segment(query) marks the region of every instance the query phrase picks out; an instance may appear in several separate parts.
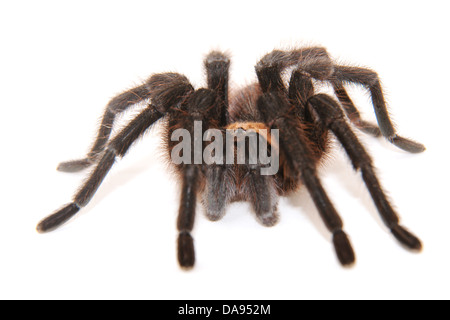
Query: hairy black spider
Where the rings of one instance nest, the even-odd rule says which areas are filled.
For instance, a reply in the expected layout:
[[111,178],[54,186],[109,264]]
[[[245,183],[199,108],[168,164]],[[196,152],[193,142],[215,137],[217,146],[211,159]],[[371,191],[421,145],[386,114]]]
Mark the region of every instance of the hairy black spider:
[[[205,164],[193,164],[183,163],[175,165],[182,189],[177,225],[178,231],[178,260],[181,267],[190,269],[195,263],[194,243],[191,234],[194,223],[197,199],[201,195],[207,218],[218,221],[224,214],[228,203],[235,201],[249,201],[262,225],[271,226],[277,222],[278,216],[277,208],[279,196],[289,195],[304,185],[311,196],[326,226],[333,235],[333,242],[337,256],[342,265],[354,264],[355,257],[351,244],[343,228],[343,223],[322,186],[315,169],[328,150],[330,131],[343,146],[355,170],[359,170],[383,221],[397,240],[406,247],[415,250],[420,250],[422,246],[419,239],[399,224],[399,218],[387,199],[376,176],[372,160],[353,132],[352,125],[373,136],[383,136],[396,146],[406,151],[415,153],[425,151],[424,145],[398,136],[390,120],[377,74],[369,69],[335,64],[325,49],[320,47],[310,47],[286,51],[275,50],[263,57],[255,66],[258,82],[231,92],[228,86],[230,59],[228,55],[217,51],[210,52],[204,60],[207,76],[207,88],[195,89],[184,75],[173,73],[154,74],[144,83],[113,98],[107,106],[95,141],[86,158],[62,163],[58,167],[59,171],[75,172],[95,164],[95,168],[75,196],[73,201],[40,222],[37,227],[38,232],[49,231],[63,224],[89,202],[115,161],[116,157],[123,157],[133,142],[156,122],[165,119],[165,138],[169,156],[175,145],[170,136],[177,129],[182,128],[194,135],[194,121],[202,121],[202,133],[211,128],[222,130],[233,128],[248,131],[264,128],[279,130],[279,140],[276,144],[266,135],[271,151],[279,154],[280,168],[275,175],[264,175],[259,171],[263,163],[225,164],[221,163]],[[345,90],[345,85],[351,83],[361,85],[369,91],[375,110],[378,126],[364,121]],[[149,102],[145,109],[114,137],[110,137],[116,115],[136,104],[145,101]],[[315,93],[313,80],[330,83],[338,100],[328,95]],[[291,75],[288,85],[283,80],[283,74],[287,70]]]

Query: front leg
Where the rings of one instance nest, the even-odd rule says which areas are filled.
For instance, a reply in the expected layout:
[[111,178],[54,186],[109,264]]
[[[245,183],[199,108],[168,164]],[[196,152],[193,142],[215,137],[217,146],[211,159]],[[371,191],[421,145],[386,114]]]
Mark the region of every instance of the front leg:
[[37,227],[37,232],[45,232],[53,230],[71,218],[83,207],[87,205],[97,190],[116,160],[117,156],[123,157],[133,142],[137,139],[154,123],[161,118],[162,114],[154,108],[155,107],[151,105],[143,111],[122,130],[107,146],[95,168],[83,185],[73,198],[73,201],[40,222]]
[[375,113],[381,134],[390,142],[396,146],[408,152],[415,153],[419,153],[425,151],[425,147],[421,144],[412,140],[399,136],[396,132],[389,115],[384,97],[380,80],[377,73],[369,69],[354,67],[336,65],[332,79],[338,83],[345,84],[352,83],[364,86],[370,94],[374,108]]
[[341,264],[345,266],[352,265],[355,261],[355,255],[352,247],[347,235],[343,229],[343,223],[335,208],[322,186],[316,170],[316,161],[300,122],[289,112],[290,108],[287,99],[278,93],[274,92],[262,95],[258,102],[258,107],[265,119],[266,123],[273,123],[273,128],[280,130],[280,158],[285,159],[279,163],[284,163],[284,172],[294,179],[301,180],[308,191],[325,225],[333,236],[333,243],[338,258]]
[[193,228],[195,219],[198,188],[200,180],[199,169],[194,165],[185,165],[182,170],[182,190],[179,210],[177,224],[177,228],[179,232],[178,239],[178,260],[181,267],[184,268],[189,269],[193,267],[195,263],[195,253],[193,239],[191,235],[191,232]]
[[111,100],[106,107],[97,134],[96,140],[85,158],[63,162],[58,165],[57,170],[64,172],[76,172],[84,169],[96,163],[100,154],[104,151],[110,137],[112,131],[116,116],[128,109],[132,106],[141,102],[151,97],[145,83],[143,85],[133,88],[118,95]]
[[85,158],[59,163],[57,170],[65,172],[76,172],[86,168],[98,162],[100,156],[110,141],[110,137],[116,117],[133,106],[150,99],[153,107],[163,115],[167,109],[180,103],[189,93],[193,91],[193,87],[185,76],[175,73],[164,73],[152,75],[144,84],[124,92],[111,99],[107,106],[100,124],[95,142]]

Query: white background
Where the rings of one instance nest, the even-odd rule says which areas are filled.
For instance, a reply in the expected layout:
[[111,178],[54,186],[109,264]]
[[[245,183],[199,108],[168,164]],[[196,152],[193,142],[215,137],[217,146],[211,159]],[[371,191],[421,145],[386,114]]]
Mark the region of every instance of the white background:
[[[0,4],[0,100],[1,105],[0,298],[87,299],[386,299],[449,298],[449,258],[448,151],[449,85],[448,6],[445,1],[378,1],[374,3],[359,1],[166,1],[150,2],[130,1],[5,1]],[[232,85],[239,86],[255,80],[253,66],[262,55],[273,49],[312,44],[323,45],[338,60],[374,68],[381,76],[392,115],[400,133],[424,143],[428,151],[418,155],[406,154],[382,140],[360,135],[378,168],[380,180],[392,199],[405,225],[422,238],[425,250],[420,254],[412,254],[399,246],[383,225],[360,178],[338,146],[321,173],[326,189],[343,218],[357,255],[357,263],[351,270],[340,267],[333,250],[330,237],[306,192],[302,191],[290,198],[281,200],[279,224],[272,228],[262,227],[256,222],[247,204],[233,204],[224,219],[215,223],[207,221],[200,207],[194,232],[197,257],[195,269],[189,272],[180,271],[176,259],[176,217],[178,206],[178,188],[162,159],[158,128],[147,135],[112,170],[91,202],[77,217],[53,233],[42,235],[35,232],[35,223],[68,201],[87,173],[68,174],[55,171],[58,162],[83,156],[95,135],[99,119],[108,100],[116,94],[139,83],[155,72],[173,71],[186,74],[197,88],[203,84],[202,58],[211,48],[229,50],[233,56]],[[350,91],[366,119],[374,119],[369,97],[362,89],[355,88]]]

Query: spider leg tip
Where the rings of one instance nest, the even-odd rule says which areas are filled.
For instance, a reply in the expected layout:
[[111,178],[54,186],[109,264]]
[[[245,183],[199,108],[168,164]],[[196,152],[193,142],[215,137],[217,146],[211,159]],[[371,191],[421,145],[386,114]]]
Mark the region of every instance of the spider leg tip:
[[395,136],[388,138],[389,141],[399,148],[405,151],[412,153],[419,153],[423,152],[427,149],[426,148],[423,144],[397,135],[393,135]]
[[191,271],[194,267],[194,265],[180,265],[181,270],[186,271]]
[[68,173],[76,172],[80,171],[92,165],[92,161],[90,159],[84,158],[86,159],[82,159],[69,161],[59,163],[56,169],[61,172],[70,172]]
[[348,261],[344,262],[340,261],[340,262],[342,266],[343,267],[347,269],[352,269],[356,264],[356,260],[354,257],[353,260]]
[[69,203],[60,209],[56,212],[45,218],[38,223],[35,230],[39,233],[45,233],[53,230],[74,216],[81,208],[75,203]]
[[43,234],[41,233],[45,233],[47,231],[43,223],[43,221],[41,221],[41,222],[37,224],[36,229],[37,232]]
[[392,227],[391,231],[394,236],[401,244],[405,246],[409,249],[416,252],[421,252],[423,248],[422,241],[414,235],[403,227],[399,225]]
[[45,218],[39,222],[36,227],[36,231],[41,234],[43,234],[51,231],[53,230],[58,226],[53,225],[51,221],[50,222],[48,218]]
[[275,212],[268,212],[270,213],[262,214],[258,215],[257,218],[258,222],[260,222],[263,226],[268,227],[272,227],[276,225],[279,221],[279,217],[277,213]]
[[186,271],[190,270],[194,267],[195,261],[195,253],[193,239],[189,232],[185,231],[180,232],[178,239],[178,258],[179,264],[182,269]]
[[341,230],[337,230],[333,235],[333,242],[335,249],[336,253],[340,263],[345,267],[351,267],[355,264],[356,258],[351,244],[346,233]]

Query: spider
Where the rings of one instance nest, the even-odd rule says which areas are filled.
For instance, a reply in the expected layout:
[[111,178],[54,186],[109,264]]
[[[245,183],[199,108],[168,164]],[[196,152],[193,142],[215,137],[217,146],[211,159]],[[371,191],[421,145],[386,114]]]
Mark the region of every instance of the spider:
[[[425,150],[423,145],[397,135],[389,117],[378,76],[373,70],[336,64],[323,47],[306,47],[287,51],[275,50],[265,55],[255,66],[257,82],[232,91],[229,87],[230,56],[220,51],[211,51],[204,59],[207,87],[195,89],[184,75],[173,73],[154,74],[141,85],[122,93],[111,99],[105,110],[96,140],[85,158],[59,163],[58,171],[75,172],[94,165],[95,167],[71,202],[41,221],[37,226],[37,232],[46,232],[54,229],[67,221],[89,202],[118,157],[123,157],[135,140],[159,120],[165,124],[164,138],[169,155],[176,145],[170,135],[177,129],[182,128],[193,134],[195,120],[203,123],[202,133],[209,127],[223,131],[230,128],[250,131],[262,128],[279,130],[279,141],[277,145],[266,136],[271,151],[279,154],[280,169],[273,175],[261,175],[261,163],[224,164],[220,163],[204,164],[183,163],[174,165],[181,184],[181,196],[177,222],[177,256],[180,267],[188,269],[195,265],[194,241],[191,234],[195,219],[197,200],[201,198],[207,218],[217,221],[224,216],[227,205],[235,201],[249,201],[258,221],[267,226],[273,226],[278,220],[278,197],[292,194],[302,187],[307,189],[325,225],[332,235],[332,240],[338,260],[344,267],[355,263],[355,255],[348,237],[343,228],[343,223],[323,187],[317,173],[317,167],[329,150],[331,133],[343,147],[355,170],[361,172],[362,178],[384,223],[399,242],[410,250],[421,251],[421,241],[400,224],[398,216],[387,199],[378,179],[371,158],[353,131],[355,127],[372,136],[383,136],[394,145],[408,152],[417,153]],[[348,84],[358,84],[370,92],[378,125],[363,120],[345,89]],[[115,136],[109,137],[117,115],[142,101],[146,103],[146,108]],[[316,83],[329,83],[335,96],[316,92]]]

